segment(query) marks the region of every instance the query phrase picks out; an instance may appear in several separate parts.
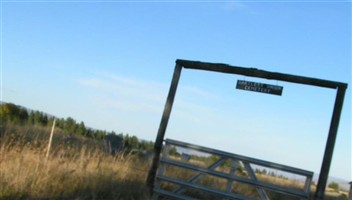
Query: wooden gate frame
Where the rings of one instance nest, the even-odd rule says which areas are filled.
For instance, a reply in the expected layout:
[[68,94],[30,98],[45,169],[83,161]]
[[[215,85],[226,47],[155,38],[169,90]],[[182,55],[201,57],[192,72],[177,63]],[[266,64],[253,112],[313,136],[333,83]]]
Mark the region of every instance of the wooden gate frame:
[[174,100],[182,68],[202,70],[232,74],[283,81],[288,82],[315,86],[333,89],[337,90],[335,102],[333,111],[325,150],[316,191],[314,197],[315,200],[323,200],[333,154],[340,118],[344,100],[345,92],[347,88],[347,84],[345,83],[300,76],[266,71],[253,68],[247,68],[218,63],[211,63],[195,61],[183,60],[177,59],[175,68],[171,84],[164,109],[154,146],[154,155],[147,179],[147,186],[153,191],[156,174],[159,166],[160,159],[160,155],[166,130],[168,123]]

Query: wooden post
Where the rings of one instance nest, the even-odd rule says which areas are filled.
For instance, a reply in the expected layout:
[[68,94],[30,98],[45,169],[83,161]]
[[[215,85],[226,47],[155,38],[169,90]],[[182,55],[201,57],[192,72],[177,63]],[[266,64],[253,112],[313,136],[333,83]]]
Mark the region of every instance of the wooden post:
[[49,156],[52,142],[53,135],[56,121],[56,119],[54,119],[52,127],[50,136],[47,150],[46,157],[46,161],[47,161]]
[[348,183],[350,184],[349,196],[349,200],[352,200],[352,181]]
[[320,173],[316,191],[315,196],[315,200],[323,200],[324,198],[324,194],[327,183],[329,172],[335,144],[338,128],[341,113],[343,104],[346,87],[338,87],[337,92],[334,108],[332,118],[331,120],[329,133],[327,141],[324,155]]
[[147,181],[147,185],[152,193],[153,188],[157,170],[159,165],[160,155],[162,148],[165,133],[168,123],[173,104],[178,84],[181,73],[182,66],[178,64],[176,64],[174,72],[172,81],[166,103],[164,109],[163,115],[161,120],[158,132],[154,146],[154,155],[152,163],[148,174]]

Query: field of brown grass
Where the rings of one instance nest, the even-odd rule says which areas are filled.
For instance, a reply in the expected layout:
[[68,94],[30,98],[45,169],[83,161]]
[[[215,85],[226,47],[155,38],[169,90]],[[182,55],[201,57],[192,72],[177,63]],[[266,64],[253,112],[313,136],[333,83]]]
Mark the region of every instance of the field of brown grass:
[[37,140],[27,141],[25,136],[15,131],[19,127],[7,127],[5,131],[2,133],[0,149],[0,199],[83,199],[149,199],[148,191],[145,185],[145,181],[148,168],[148,162],[145,162],[132,156],[114,156],[109,155],[97,148],[83,144],[73,152],[71,147],[66,145],[56,145],[48,159],[45,159],[47,140],[48,136],[43,138],[39,133],[47,131],[37,127],[26,130],[27,135],[34,131],[38,133],[34,138]]
[[[45,156],[50,132],[49,128],[21,126],[17,125],[5,125],[2,130],[0,140],[0,200],[25,199],[38,199],[42,200],[51,199],[74,199],[78,200],[93,199],[125,199],[129,200],[145,199],[149,199],[150,195],[145,184],[146,177],[150,162],[133,155],[129,155],[121,154],[116,156],[112,156],[103,151],[98,144],[85,138],[77,138],[74,144],[63,142],[64,133],[56,130],[51,153],[47,160]],[[347,200],[346,195],[335,192],[325,198],[327,200]],[[210,179],[204,179],[209,182],[203,184],[215,186],[216,187],[227,184]],[[285,185],[288,184],[300,184],[299,182],[291,183],[287,180],[276,179],[272,180],[268,177],[260,177],[269,181],[278,181]],[[236,187],[247,195],[256,189],[244,187],[245,188]],[[173,171],[175,176],[182,174],[181,171]]]

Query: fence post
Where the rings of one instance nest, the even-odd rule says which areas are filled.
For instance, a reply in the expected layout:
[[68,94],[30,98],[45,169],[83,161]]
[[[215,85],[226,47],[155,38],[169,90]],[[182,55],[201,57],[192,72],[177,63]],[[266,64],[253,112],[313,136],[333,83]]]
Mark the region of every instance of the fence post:
[[352,200],[352,181],[348,183],[350,184],[349,194],[349,200]]
[[147,181],[147,185],[152,193],[153,188],[157,170],[159,165],[160,157],[160,155],[162,148],[164,137],[168,122],[172,108],[177,88],[179,80],[181,73],[182,66],[178,64],[176,64],[174,72],[172,81],[166,103],[164,109],[163,115],[161,120],[158,132],[155,143],[154,144],[154,155],[152,163],[148,174]]
[[322,164],[318,182],[316,191],[314,200],[323,200],[328,177],[332,158],[336,139],[340,117],[342,110],[345,92],[347,86],[342,86],[337,88],[337,91],[335,103],[332,117],[327,141]]
[[56,120],[57,119],[54,119],[52,127],[50,136],[47,150],[46,157],[46,161],[47,161],[49,156],[52,142],[52,138],[53,138],[54,131]]

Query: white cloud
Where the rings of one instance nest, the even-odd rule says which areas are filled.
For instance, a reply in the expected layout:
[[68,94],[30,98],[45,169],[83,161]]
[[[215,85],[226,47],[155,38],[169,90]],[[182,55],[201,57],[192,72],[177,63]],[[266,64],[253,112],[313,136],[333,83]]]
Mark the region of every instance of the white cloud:
[[160,104],[162,103],[165,98],[166,89],[167,89],[164,85],[149,81],[140,80],[132,78],[125,77],[114,75],[103,75],[98,77],[92,78],[88,78],[80,79],[78,82],[80,85],[85,86],[92,90],[94,90],[96,94],[95,99],[103,108],[110,108],[119,110],[124,111],[141,112],[139,111],[154,112],[159,111]]
[[212,100],[218,100],[220,98],[219,95],[208,92],[193,86],[182,86],[181,85],[180,90],[184,90],[187,94],[190,94],[201,97],[202,98]]
[[[92,78],[83,78],[78,81],[79,85],[86,87],[92,95],[94,100],[98,103],[99,106],[105,109],[115,109],[120,111],[133,112],[146,112],[161,113],[164,107],[170,83],[163,83],[155,81],[145,80],[112,74],[103,74]],[[194,122],[199,122],[199,118],[197,117],[197,113],[211,112],[214,109],[199,102],[195,102],[193,98],[196,98],[208,100],[213,100],[220,97],[193,86],[180,86],[178,92],[182,94],[176,95],[175,103],[177,102],[173,110],[175,117],[184,120]]]

